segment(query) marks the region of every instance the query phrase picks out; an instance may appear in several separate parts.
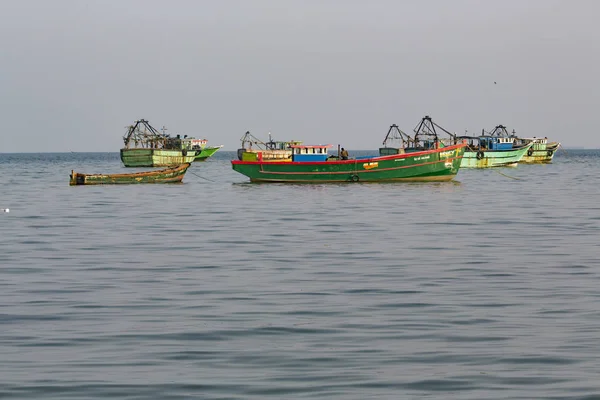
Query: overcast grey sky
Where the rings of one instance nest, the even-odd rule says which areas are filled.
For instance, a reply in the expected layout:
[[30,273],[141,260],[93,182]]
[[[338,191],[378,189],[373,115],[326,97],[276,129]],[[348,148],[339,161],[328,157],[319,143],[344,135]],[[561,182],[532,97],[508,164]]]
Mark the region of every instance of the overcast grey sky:
[[475,133],[502,123],[522,136],[547,136],[569,146],[600,148],[598,121],[600,102],[600,0],[413,0],[238,0],[205,1],[181,0],[0,0],[0,152],[41,151],[119,151],[126,125],[142,117],[158,128],[166,124],[169,131],[208,139],[211,145],[225,144],[225,150],[235,150],[245,130],[266,139],[270,131],[275,139],[338,144],[351,149],[377,149],[393,122],[408,132],[427,114],[449,131]]

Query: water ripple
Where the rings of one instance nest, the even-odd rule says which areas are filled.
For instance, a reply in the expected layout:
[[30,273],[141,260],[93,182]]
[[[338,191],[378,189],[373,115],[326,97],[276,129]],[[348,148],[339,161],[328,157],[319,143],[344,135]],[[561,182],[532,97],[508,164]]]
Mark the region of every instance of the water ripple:
[[[462,399],[600,399],[598,352],[600,323],[600,219],[598,215],[600,151],[569,151],[547,166],[521,165],[511,171],[512,180],[489,170],[461,170],[456,182],[445,184],[253,185],[230,168],[234,152],[220,152],[212,159],[191,168],[214,183],[187,174],[183,185],[153,185],[69,188],[67,181],[70,170],[124,172],[117,153],[17,155],[0,154],[0,182],[8,189],[0,194],[2,206],[11,208],[11,214],[3,214],[0,247],[0,397],[19,399],[78,399],[107,398],[138,399],[281,399],[449,398]],[[19,180],[13,179],[16,168],[23,173]]]

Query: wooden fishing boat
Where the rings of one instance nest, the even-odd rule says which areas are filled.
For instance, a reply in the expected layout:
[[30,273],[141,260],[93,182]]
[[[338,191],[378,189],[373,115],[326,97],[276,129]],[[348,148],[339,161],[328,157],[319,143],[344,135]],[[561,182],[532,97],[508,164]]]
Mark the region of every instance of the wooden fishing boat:
[[341,160],[336,156],[328,156],[328,150],[332,145],[290,145],[292,156],[290,162],[281,162],[263,159],[262,152],[257,152],[257,161],[232,160],[232,169],[250,178],[250,182],[283,182],[306,183],[343,182],[384,182],[405,181],[409,182],[436,181],[448,181],[454,178],[459,170],[466,144],[459,143],[446,146],[435,136],[430,147],[414,146],[406,152],[407,148],[388,148],[387,154],[375,156],[364,157]]
[[456,140],[466,140],[468,145],[461,164],[463,168],[515,167],[516,167],[533,144],[531,143],[518,143],[515,138],[509,135],[503,125],[498,125],[491,132],[487,133],[483,130],[481,136],[457,136]]
[[201,151],[197,153],[195,157],[195,161],[204,161],[210,157],[220,149],[224,146],[222,145],[218,146],[210,146],[204,147]]
[[515,137],[517,143],[525,144],[532,143],[532,145],[520,161],[522,163],[551,163],[554,156],[561,144],[558,142],[548,142],[548,137],[542,138],[521,138]]
[[[164,133],[165,128],[161,134],[145,120],[142,119],[129,126],[127,132],[123,138],[125,147],[120,150],[120,156],[123,163],[126,167],[143,167],[174,166],[193,162],[197,152],[202,150],[193,146],[201,146],[201,142],[207,143],[205,140],[189,138],[185,135],[183,139],[180,135],[173,137]],[[198,143],[194,142],[195,139]]]
[[89,174],[79,173],[72,171],[70,177],[70,185],[92,185],[115,184],[128,184],[151,183],[177,183],[181,182],[187,170],[190,166],[190,162],[175,167],[159,170],[148,171],[133,173],[107,174]]

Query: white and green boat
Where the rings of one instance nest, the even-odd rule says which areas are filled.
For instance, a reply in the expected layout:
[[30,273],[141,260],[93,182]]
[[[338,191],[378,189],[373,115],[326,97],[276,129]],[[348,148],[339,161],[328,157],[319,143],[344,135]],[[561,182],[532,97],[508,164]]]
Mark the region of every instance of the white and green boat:
[[538,138],[535,137],[531,138],[516,138],[517,143],[532,143],[532,145],[521,160],[522,163],[551,163],[554,156],[561,144],[558,142],[548,142],[548,138]]
[[195,161],[205,161],[220,149],[224,146],[222,145],[218,145],[220,146],[204,146],[201,151],[197,153],[195,157]]
[[128,127],[128,131],[123,138],[125,146],[120,151],[120,156],[123,163],[126,167],[148,167],[171,166],[194,162],[197,151],[194,147],[193,139],[187,139],[187,136],[182,139],[179,135],[172,137],[164,133],[160,133],[149,124],[147,120],[142,119],[137,121],[132,125]]
[[512,134],[509,134],[505,126],[501,125],[497,125],[489,135],[512,139],[514,144],[517,146],[522,146],[530,143],[532,144],[519,162],[521,163],[550,163],[554,155],[560,146],[560,142],[548,142],[548,137],[542,138],[521,138],[517,136],[513,128]]
[[532,145],[532,143],[518,143],[513,137],[505,136],[499,136],[498,127],[505,128],[500,125],[487,135],[483,131],[481,136],[455,136],[456,140],[467,140],[467,148],[463,156],[461,164],[461,168],[481,168],[498,167],[517,166]]

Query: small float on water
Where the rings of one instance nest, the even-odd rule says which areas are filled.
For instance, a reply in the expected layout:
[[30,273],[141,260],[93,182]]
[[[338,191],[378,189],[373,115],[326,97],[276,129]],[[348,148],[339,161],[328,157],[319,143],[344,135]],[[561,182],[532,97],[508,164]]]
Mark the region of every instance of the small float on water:
[[71,171],[70,178],[70,185],[93,185],[116,184],[129,184],[152,183],[177,183],[182,182],[184,176],[187,170],[190,166],[190,163],[184,163],[184,164],[171,168],[133,173],[105,174],[87,174]]

